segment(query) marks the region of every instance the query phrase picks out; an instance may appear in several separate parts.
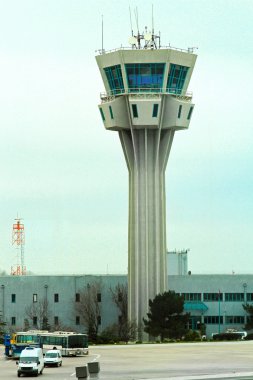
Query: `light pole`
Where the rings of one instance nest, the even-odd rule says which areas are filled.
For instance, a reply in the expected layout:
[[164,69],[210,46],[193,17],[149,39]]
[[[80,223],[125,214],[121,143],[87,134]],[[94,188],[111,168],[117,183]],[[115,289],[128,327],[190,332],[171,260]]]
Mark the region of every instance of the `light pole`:
[[[246,307],[247,301],[247,283],[243,283],[244,295],[244,304]],[[245,311],[244,322],[246,326],[247,320],[247,313],[245,309]]]
[[247,283],[243,283],[244,293],[244,303],[246,306],[247,300]]
[[47,317],[48,311],[48,297],[47,293],[48,289],[48,285],[46,285],[48,284],[44,285],[45,291],[45,313],[44,318],[43,329],[46,329],[47,331],[48,327],[48,315]]
[[3,323],[5,320],[5,285],[1,285],[2,293],[2,311]]
[[219,330],[218,331],[220,335],[220,313],[221,315],[220,310],[220,303],[221,293],[219,289],[218,298],[218,302],[219,316]]

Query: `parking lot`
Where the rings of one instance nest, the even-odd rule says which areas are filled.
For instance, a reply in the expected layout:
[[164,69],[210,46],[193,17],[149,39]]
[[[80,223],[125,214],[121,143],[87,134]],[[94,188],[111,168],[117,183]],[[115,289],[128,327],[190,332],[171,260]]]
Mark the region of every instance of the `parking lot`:
[[[90,354],[86,357],[63,358],[63,367],[46,367],[41,378],[50,380],[53,379],[70,380],[76,378],[75,371],[75,367],[86,365],[90,361],[99,361],[100,365],[100,373],[92,375],[89,378],[96,378],[102,380],[115,380],[166,379],[188,380],[195,379],[231,379],[235,378],[240,379],[246,378],[253,379],[253,342],[249,341],[242,341],[238,342],[230,342],[218,343],[214,342],[192,343],[153,344],[111,346],[94,346],[90,347]],[[0,348],[0,367],[1,379],[12,379],[17,376],[16,363],[12,360],[6,360],[3,354],[3,347]]]

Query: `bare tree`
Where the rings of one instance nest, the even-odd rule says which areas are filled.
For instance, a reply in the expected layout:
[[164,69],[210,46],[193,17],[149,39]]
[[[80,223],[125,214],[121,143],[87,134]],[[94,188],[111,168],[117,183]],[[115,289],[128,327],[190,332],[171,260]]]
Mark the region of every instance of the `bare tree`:
[[53,328],[56,331],[73,331],[73,328],[64,324],[60,318],[59,317],[57,323],[54,323]]
[[29,320],[31,321],[31,325],[39,329],[47,330],[51,329],[48,323],[48,318],[50,313],[48,307],[48,302],[45,298],[39,302],[35,302],[30,305],[26,307],[25,311],[26,319],[28,319],[28,323],[27,323],[29,326]]
[[118,320],[118,333],[120,340],[127,342],[131,339],[134,339],[136,334],[136,330],[137,328],[136,323],[128,320],[128,291],[127,284],[117,284],[115,288],[114,289],[110,288],[111,293],[112,295],[112,299],[115,304],[119,310],[120,314]]
[[89,284],[81,290],[79,291],[80,297],[79,301],[75,303],[75,310],[79,315],[83,323],[87,329],[88,334],[91,341],[96,341],[99,327],[101,319],[101,282],[93,282],[95,283]]

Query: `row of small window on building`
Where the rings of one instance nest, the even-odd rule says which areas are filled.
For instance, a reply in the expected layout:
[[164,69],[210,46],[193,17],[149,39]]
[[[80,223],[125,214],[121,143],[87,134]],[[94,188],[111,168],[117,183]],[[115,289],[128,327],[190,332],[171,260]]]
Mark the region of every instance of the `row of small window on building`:
[[[33,326],[37,327],[38,325],[38,318],[37,316],[33,316],[32,321]],[[57,326],[59,325],[59,318],[58,316],[54,316],[54,325]],[[12,326],[16,326],[16,317],[14,316],[12,317],[11,318],[11,324]],[[81,320],[80,316],[76,316],[75,321],[76,325],[80,325],[81,321]],[[98,315],[97,320],[98,325],[101,325],[101,320],[102,322],[101,316],[99,316]]]
[[[244,324],[245,322],[245,317],[243,316],[204,316],[204,323],[207,324]],[[76,315],[75,322],[76,326],[81,324],[81,317]],[[34,316],[32,321],[33,325],[34,326],[38,326],[38,317]],[[57,326],[59,325],[59,317],[55,315],[54,320],[54,325]],[[14,316],[12,317],[11,318],[11,324],[12,326],[16,326],[16,317]],[[101,325],[102,321],[102,320],[101,316],[97,316],[97,321],[98,325]],[[119,318],[119,323],[122,317],[120,315]],[[247,316],[247,322],[249,318]]]
[[[131,105],[132,109],[133,118],[138,118],[139,116],[139,114],[137,104],[133,104]],[[153,118],[157,118],[158,116],[158,114],[159,104],[153,104],[152,115]],[[182,111],[182,105],[179,105],[178,110],[178,119],[182,118],[181,117]],[[193,107],[190,107],[187,117],[187,120],[190,120],[193,110]],[[105,117],[102,107],[99,108],[103,122],[106,120]],[[114,119],[114,115],[113,113],[112,106],[109,106],[109,111],[111,119]]]
[[222,293],[216,292],[218,293],[181,293],[185,301],[193,301],[214,302],[220,301],[231,302],[245,302],[245,294],[246,296],[246,301],[249,302],[253,302],[253,293],[245,293],[247,294],[241,293]]
[[243,316],[204,316],[204,323],[207,324],[245,324],[245,317]]
[[[34,303],[38,302],[38,294],[36,294],[34,293],[32,297],[32,302]],[[59,294],[57,293],[56,292],[53,296],[54,302],[57,303],[59,302]],[[81,295],[80,293],[76,293],[75,296],[75,300],[76,302],[80,302],[81,300]],[[11,301],[12,303],[16,303],[17,298],[16,295],[17,294],[11,294]],[[97,302],[101,302],[102,300],[101,293],[97,293]]]

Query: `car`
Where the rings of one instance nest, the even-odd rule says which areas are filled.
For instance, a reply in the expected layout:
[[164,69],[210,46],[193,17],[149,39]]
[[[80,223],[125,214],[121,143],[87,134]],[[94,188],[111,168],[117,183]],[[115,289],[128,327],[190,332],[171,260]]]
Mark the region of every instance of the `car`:
[[44,365],[47,366],[62,366],[62,358],[61,351],[56,349],[52,349],[54,350],[48,350],[45,355],[44,358]]

